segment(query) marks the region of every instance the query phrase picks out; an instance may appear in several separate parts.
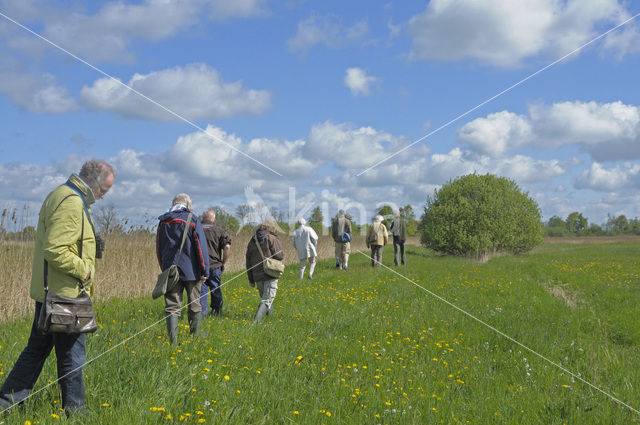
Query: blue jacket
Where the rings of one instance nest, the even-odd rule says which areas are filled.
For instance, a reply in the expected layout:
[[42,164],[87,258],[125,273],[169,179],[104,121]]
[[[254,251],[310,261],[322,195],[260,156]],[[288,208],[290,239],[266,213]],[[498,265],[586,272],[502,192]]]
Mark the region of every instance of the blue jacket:
[[[209,258],[206,239],[201,223],[197,216],[193,214],[185,243],[177,262],[181,280],[186,281],[199,280],[201,276],[209,276]],[[158,261],[162,271],[172,265],[180,245],[184,229],[189,213],[187,208],[174,211],[167,212],[160,216],[156,240],[156,248]]]

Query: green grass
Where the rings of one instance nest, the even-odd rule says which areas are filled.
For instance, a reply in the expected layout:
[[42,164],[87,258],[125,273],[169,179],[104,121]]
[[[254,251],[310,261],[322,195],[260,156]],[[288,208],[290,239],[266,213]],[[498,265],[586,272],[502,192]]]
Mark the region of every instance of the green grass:
[[[201,337],[191,339],[183,316],[177,347],[168,346],[161,302],[149,299],[113,300],[96,308],[102,328],[88,338],[88,358],[94,358],[156,322],[161,322],[85,366],[88,412],[81,424],[183,423],[284,424],[502,423],[507,424],[609,424],[640,423],[640,415],[547,361],[540,355],[639,410],[640,318],[638,312],[640,244],[588,245],[546,245],[529,255],[496,258],[483,264],[463,259],[437,256],[423,248],[409,247],[408,266],[394,269],[410,280],[383,268],[371,269],[368,258],[352,253],[349,271],[337,272],[331,262],[320,263],[314,280],[297,281],[295,268],[289,266],[280,282],[274,315],[258,326],[250,323],[259,298],[243,276],[223,286],[225,300],[224,317],[206,320]],[[60,411],[55,384],[28,400],[23,407],[13,409],[1,422],[53,424],[66,421]],[[27,340],[29,321],[4,323],[0,340],[0,368],[6,377]],[[533,353],[411,283],[431,291],[539,354]],[[50,357],[35,389],[56,378],[54,356]],[[392,262],[392,247],[386,247],[384,264]]]

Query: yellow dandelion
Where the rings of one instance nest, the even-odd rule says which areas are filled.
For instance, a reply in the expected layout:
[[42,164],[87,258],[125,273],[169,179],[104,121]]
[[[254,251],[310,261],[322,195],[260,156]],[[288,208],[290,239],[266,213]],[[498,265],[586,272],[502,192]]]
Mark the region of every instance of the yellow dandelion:
[[229,381],[230,379],[231,378],[227,375],[225,375],[224,378],[225,381]]
[[300,412],[296,410],[292,413],[295,415],[298,415],[299,413]]
[[331,412],[330,411],[326,411],[326,416],[331,417]]

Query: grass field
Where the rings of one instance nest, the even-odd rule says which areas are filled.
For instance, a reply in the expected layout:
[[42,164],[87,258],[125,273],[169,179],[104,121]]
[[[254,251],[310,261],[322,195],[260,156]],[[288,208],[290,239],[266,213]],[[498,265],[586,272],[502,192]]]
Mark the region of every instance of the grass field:
[[[349,271],[336,271],[331,260],[319,264],[314,281],[296,279],[296,266],[289,266],[281,280],[273,316],[260,326],[250,323],[258,301],[257,292],[248,286],[245,276],[230,272],[223,275],[225,302],[223,317],[207,320],[200,338],[190,338],[183,316],[177,348],[167,344],[161,302],[145,297],[97,301],[99,330],[88,338],[88,357],[93,360],[85,368],[89,413],[80,422],[87,424],[225,423],[236,424],[429,424],[615,424],[640,423],[640,372],[640,319],[638,312],[640,243],[550,244],[524,256],[495,258],[482,264],[463,259],[437,256],[421,247],[410,246],[407,267],[372,269],[364,254],[352,254]],[[0,421],[9,424],[47,424],[64,422],[55,385],[50,385]],[[26,342],[30,320],[25,318],[4,322],[0,339],[0,380],[6,376]],[[56,379],[54,356],[50,357],[35,390]],[[386,247],[383,262],[392,264],[392,247]]]

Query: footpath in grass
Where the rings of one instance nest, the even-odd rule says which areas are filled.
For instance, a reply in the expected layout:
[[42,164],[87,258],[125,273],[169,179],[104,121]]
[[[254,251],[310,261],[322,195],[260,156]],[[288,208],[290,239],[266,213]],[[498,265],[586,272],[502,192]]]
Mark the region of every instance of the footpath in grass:
[[[412,424],[416,423],[595,424],[640,423],[640,415],[580,380],[577,376],[638,410],[640,321],[637,312],[640,244],[610,244],[604,245],[548,245],[529,255],[497,258],[482,264],[463,259],[437,256],[423,248],[409,247],[407,267],[372,268],[366,256],[352,253],[349,271],[336,271],[330,262],[319,263],[314,280],[298,280],[296,267],[288,267],[280,283],[273,316],[258,326],[251,322],[259,298],[244,275],[224,285],[224,316],[206,320],[201,337],[190,338],[184,314],[177,347],[168,345],[161,302],[149,299],[113,300],[97,307],[100,329],[88,338],[88,359],[96,358],[85,369],[89,413],[78,423],[93,424],[170,423],[297,424]],[[56,385],[51,385],[0,420],[7,424],[50,424],[64,422]],[[29,324],[25,321],[3,324],[0,340],[0,378],[4,380],[25,343]],[[432,292],[538,353],[533,353],[431,295],[416,284]],[[50,357],[35,390],[56,379],[54,356]],[[392,247],[384,253],[384,264],[392,263]]]

